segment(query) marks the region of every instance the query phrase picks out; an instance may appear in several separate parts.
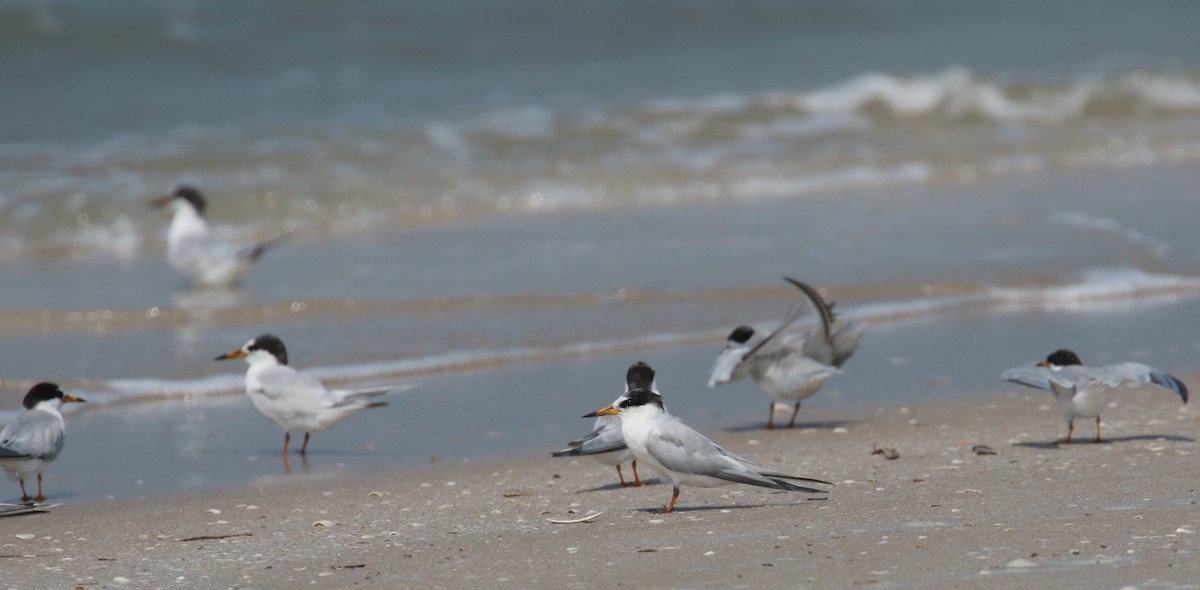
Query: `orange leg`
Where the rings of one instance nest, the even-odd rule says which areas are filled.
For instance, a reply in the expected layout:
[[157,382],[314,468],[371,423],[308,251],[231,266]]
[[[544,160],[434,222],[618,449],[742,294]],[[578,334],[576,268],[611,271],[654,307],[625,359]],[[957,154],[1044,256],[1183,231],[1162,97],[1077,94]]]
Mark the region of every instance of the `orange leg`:
[[673,512],[676,502],[679,496],[680,492],[678,485],[674,485],[672,498],[669,504],[665,510],[658,510],[653,512],[659,514],[664,514]]
[[639,487],[644,485],[640,480],[637,470],[637,461],[635,460],[631,463],[635,479],[633,486]]
[[768,422],[767,429],[772,430],[774,429],[773,418],[774,420],[774,402],[772,401],[770,405],[770,410]]
[[288,450],[290,443],[290,432],[285,432],[285,443],[283,447],[283,456],[286,458]]
[[623,477],[621,466],[622,465],[618,464],[616,466],[616,470],[618,474],[620,480],[620,484],[621,486],[625,486],[627,485]]
[[1101,423],[1100,416],[1096,416],[1096,435],[1094,443],[1101,443],[1101,429],[1100,431]]
[[795,405],[794,411],[788,426],[789,428],[793,428],[799,411],[801,406],[801,401],[797,401]]
[[33,499],[37,502],[44,502],[45,498],[42,492],[42,474],[38,472],[37,477],[37,488],[38,486],[37,496]]
[[300,453],[302,456],[306,456],[306,448],[310,438],[310,433],[306,432],[304,438],[304,439]]
[[1071,443],[1074,428],[1073,423],[1073,417],[1069,422],[1068,434],[1066,438],[1066,443]]
[[22,502],[27,502],[32,499],[27,493],[24,486],[24,479],[18,479],[19,483],[22,493]]

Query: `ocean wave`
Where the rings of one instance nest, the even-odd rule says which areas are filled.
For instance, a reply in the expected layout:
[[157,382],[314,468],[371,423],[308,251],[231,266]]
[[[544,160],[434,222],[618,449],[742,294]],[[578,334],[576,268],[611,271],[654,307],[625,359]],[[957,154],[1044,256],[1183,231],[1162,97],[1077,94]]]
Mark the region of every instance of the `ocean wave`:
[[193,126],[156,136],[127,135],[91,144],[0,144],[0,257],[107,255],[121,258],[161,249],[166,219],[143,204],[183,179],[208,190],[214,215],[231,234],[295,232],[347,234],[379,227],[422,225],[482,216],[698,203],[727,199],[794,198],[806,195],[978,181],[1059,169],[1124,168],[1200,162],[1200,72],[1142,71],[1049,82],[990,77],[960,67],[926,74],[867,73],[822,88],[649,100],[611,109],[556,110],[543,106],[498,109],[456,119],[367,128],[339,125],[246,130]]

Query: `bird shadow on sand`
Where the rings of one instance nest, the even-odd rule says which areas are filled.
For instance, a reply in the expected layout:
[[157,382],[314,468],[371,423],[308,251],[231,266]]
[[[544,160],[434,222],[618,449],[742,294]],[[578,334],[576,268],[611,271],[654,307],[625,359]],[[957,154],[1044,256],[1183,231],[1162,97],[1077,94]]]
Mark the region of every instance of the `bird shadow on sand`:
[[637,486],[623,485],[617,482],[592,488],[584,489],[577,491],[576,494],[604,491],[618,490],[623,489],[635,489],[639,487],[646,487],[655,485],[659,485],[664,483],[661,479],[655,478],[641,480],[642,486]]
[[786,432],[792,430],[814,429],[815,430],[832,430],[836,428],[843,427],[856,423],[855,421],[849,420],[829,420],[825,421],[797,422],[795,426],[790,428],[785,425],[781,426],[777,425],[773,431],[766,428],[766,424],[762,422],[757,422],[735,426],[724,429],[727,432],[749,432],[760,431],[765,433],[778,432]]
[[1091,438],[1076,439],[1069,443],[1060,440],[1019,442],[1012,446],[1037,449],[1058,449],[1068,447],[1085,446],[1098,444],[1105,445],[1124,442],[1147,441],[1195,442],[1193,438],[1184,436],[1172,435],[1161,435],[1150,434],[1146,435],[1135,435],[1103,438],[1100,443],[1095,443]]
[[[768,503],[736,505],[676,506],[673,513],[716,511],[725,510],[735,510],[752,509],[770,507],[784,507],[797,505],[795,502],[784,502],[782,503]],[[662,506],[657,507],[637,508],[631,510],[637,512],[653,514],[662,514]],[[827,497],[808,498],[807,502],[818,502],[827,500]]]

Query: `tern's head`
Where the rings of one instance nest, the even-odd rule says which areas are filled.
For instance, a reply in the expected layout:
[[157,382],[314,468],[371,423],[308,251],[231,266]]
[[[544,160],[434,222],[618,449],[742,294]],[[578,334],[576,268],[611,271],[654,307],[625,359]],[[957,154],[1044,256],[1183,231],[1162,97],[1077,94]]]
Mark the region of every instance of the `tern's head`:
[[213,360],[226,360],[242,358],[246,359],[248,363],[253,364],[266,361],[284,365],[288,363],[287,351],[281,339],[271,334],[264,334],[248,342],[240,348],[217,357]]
[[660,410],[664,410],[662,396],[656,391],[654,386],[655,372],[650,366],[643,362],[638,362],[631,366],[627,373],[627,392],[610,405],[584,416],[585,418],[618,414],[636,408],[650,406],[655,406]]
[[73,395],[66,395],[58,385],[53,383],[43,382],[35,385],[28,391],[23,400],[23,404],[26,409],[33,409],[41,405],[57,408],[63,403],[80,402],[86,401]]
[[744,344],[752,338],[755,332],[753,328],[749,326],[742,325],[734,329],[729,336],[728,339],[729,343]]
[[639,361],[631,366],[627,371],[626,388],[626,393],[640,389],[654,391],[655,371],[646,363]]
[[1044,362],[1039,363],[1039,366],[1052,368],[1076,365],[1082,365],[1080,358],[1072,351],[1068,349],[1059,349],[1049,355]]
[[177,210],[181,207],[188,207],[201,217],[205,216],[206,206],[206,201],[200,191],[194,186],[187,184],[178,184],[167,195],[151,201],[151,206],[156,207],[164,207],[170,205],[173,209]]

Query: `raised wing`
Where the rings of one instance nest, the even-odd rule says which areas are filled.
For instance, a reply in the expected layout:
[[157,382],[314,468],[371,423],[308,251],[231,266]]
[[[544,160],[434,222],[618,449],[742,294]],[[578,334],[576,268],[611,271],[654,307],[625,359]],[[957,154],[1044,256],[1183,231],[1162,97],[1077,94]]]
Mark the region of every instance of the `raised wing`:
[[864,332],[855,322],[850,321],[846,321],[834,331],[832,338],[832,344],[833,352],[832,365],[840,368],[856,351]]
[[825,342],[831,347],[833,346],[831,330],[834,321],[834,317],[831,306],[827,304],[816,289],[805,283],[789,277],[785,277],[785,280],[797,287],[805,294],[819,314],[820,318],[820,324],[819,329]]
[[1074,380],[1058,374],[1046,367],[1036,366],[1010,368],[1001,374],[1002,380],[1048,391],[1054,391],[1053,382],[1064,388],[1072,388],[1075,384]]
[[762,340],[745,352],[742,356],[743,361],[751,359],[754,355],[767,354],[776,350],[784,344],[784,340],[781,336],[783,332],[800,318],[804,316],[806,312],[806,306],[791,307],[788,312],[778,326]]
[[718,355],[712,367],[708,387],[726,383],[737,380],[746,373],[735,373],[753,346],[739,346],[727,345]]
[[1144,384],[1152,384],[1170,390],[1180,397],[1185,404],[1188,399],[1188,391],[1186,387],[1180,380],[1173,376],[1148,365],[1132,362],[1125,362],[1097,368],[1093,371],[1096,379],[1111,387]]

